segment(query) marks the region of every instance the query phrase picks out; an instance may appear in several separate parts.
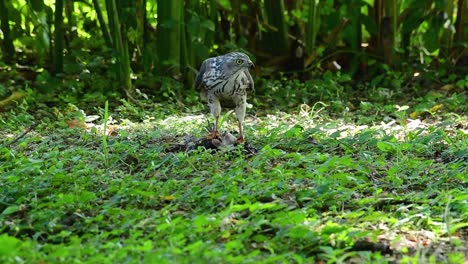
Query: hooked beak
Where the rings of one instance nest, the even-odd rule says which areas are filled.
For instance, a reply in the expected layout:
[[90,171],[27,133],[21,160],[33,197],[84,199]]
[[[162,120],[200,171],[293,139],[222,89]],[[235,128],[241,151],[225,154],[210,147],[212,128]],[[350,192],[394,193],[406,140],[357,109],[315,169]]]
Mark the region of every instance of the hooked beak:
[[255,67],[254,63],[250,60],[248,62],[250,68],[255,68]]

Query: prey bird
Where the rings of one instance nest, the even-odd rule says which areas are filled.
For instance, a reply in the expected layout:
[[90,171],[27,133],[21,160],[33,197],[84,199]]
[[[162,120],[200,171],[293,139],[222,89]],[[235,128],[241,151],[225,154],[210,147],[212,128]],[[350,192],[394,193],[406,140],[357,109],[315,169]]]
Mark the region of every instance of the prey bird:
[[196,77],[195,84],[197,88],[201,90],[200,93],[202,100],[207,101],[211,112],[215,120],[214,131],[213,130],[207,138],[220,138],[218,127],[218,122],[221,111],[221,105],[226,106],[234,105],[235,109],[235,113],[238,121],[239,135],[237,142],[244,142],[243,124],[246,110],[246,98],[248,89],[254,90],[254,83],[248,69],[255,66],[246,54],[239,52],[232,52],[224,55],[206,59],[202,64]]

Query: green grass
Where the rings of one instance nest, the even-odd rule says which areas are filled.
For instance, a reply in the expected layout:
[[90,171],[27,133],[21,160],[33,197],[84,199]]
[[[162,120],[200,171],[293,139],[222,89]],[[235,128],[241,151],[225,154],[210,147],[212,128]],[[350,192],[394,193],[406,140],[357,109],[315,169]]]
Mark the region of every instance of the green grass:
[[[249,143],[259,150],[256,155],[246,155],[240,147],[213,152],[202,149],[170,153],[171,146],[184,143],[185,134],[201,137],[205,134],[206,115],[199,111],[195,113],[175,113],[161,107],[154,111],[144,111],[128,104],[107,111],[95,110],[102,118],[86,129],[71,128],[66,123],[80,113],[74,108],[55,113],[57,118],[44,117],[36,128],[14,143],[9,144],[33,123],[34,118],[26,103],[0,115],[0,263],[315,263],[388,263],[395,261],[406,263],[464,262],[467,245],[468,200],[467,189],[467,119],[464,115],[436,112],[418,121],[405,122],[405,116],[431,101],[422,99],[403,116],[394,105],[383,105],[375,102],[361,104],[355,111],[329,112],[330,104],[320,111],[322,105],[297,107],[287,113],[267,109],[257,116],[247,116],[246,133]],[[236,130],[233,117],[226,116],[223,129]],[[125,119],[127,113],[140,115],[146,121],[136,122]],[[102,120],[118,117],[104,129],[110,136],[103,137]],[[437,102],[432,101],[424,110],[433,107]]]

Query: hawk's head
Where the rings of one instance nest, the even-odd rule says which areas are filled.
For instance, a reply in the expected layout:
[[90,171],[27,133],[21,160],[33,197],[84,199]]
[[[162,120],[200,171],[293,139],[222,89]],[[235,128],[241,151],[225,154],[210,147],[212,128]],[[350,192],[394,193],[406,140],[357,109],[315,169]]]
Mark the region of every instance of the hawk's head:
[[249,67],[254,67],[253,63],[247,55],[241,52],[232,52],[223,56],[224,62],[223,66],[224,66],[224,71],[233,73],[241,70],[251,68]]

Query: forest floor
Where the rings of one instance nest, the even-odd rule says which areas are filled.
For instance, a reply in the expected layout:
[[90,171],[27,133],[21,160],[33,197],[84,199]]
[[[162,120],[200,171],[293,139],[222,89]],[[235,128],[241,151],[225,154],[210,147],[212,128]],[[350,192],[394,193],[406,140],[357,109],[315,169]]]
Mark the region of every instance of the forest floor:
[[[463,104],[465,92],[449,94],[439,90],[399,106],[389,100],[379,103],[363,100],[352,109],[344,106],[341,111],[332,110],[329,103],[301,104],[280,111],[279,106],[267,108],[256,101],[245,120],[245,132],[248,145],[232,145],[211,150],[191,145],[207,133],[207,120],[213,120],[201,106],[193,110],[168,104],[154,104],[152,109],[144,109],[127,102],[114,106],[106,113],[103,106],[83,110],[74,105],[58,108],[24,102],[0,115],[0,263],[266,263],[466,263],[468,247],[468,194],[467,189],[468,121]],[[221,130],[237,132],[232,112],[223,111]]]

